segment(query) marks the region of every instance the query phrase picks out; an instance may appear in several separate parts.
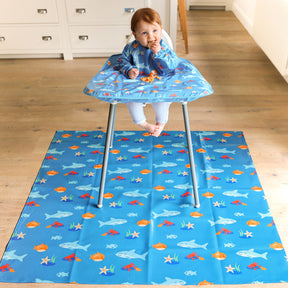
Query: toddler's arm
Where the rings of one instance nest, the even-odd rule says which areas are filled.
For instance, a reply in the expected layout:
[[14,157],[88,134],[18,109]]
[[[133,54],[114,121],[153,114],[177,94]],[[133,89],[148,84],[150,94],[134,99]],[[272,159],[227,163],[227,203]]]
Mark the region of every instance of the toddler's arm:
[[154,62],[155,67],[159,74],[160,75],[168,73],[176,68],[179,62],[179,59],[175,52],[165,43],[162,39],[160,43],[161,47],[160,51],[156,53],[152,53],[152,58]]
[[[124,49],[121,56],[118,61],[119,61],[119,71],[127,77],[133,79],[135,79],[138,76],[139,72],[137,68],[136,66],[133,66],[132,61],[132,55],[130,49],[131,45],[127,44]],[[138,71],[138,75],[137,72],[134,70],[137,70]],[[135,76],[136,74],[136,77]],[[132,78],[133,77],[135,78]]]

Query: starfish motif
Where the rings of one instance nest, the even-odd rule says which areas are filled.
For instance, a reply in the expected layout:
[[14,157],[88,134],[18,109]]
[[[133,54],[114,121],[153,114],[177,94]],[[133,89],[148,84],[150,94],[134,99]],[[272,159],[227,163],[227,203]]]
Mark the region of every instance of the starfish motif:
[[131,234],[133,238],[139,238],[139,233],[141,232],[137,232],[135,231]]
[[164,155],[167,155],[169,153],[167,152],[169,151],[166,150],[162,151],[163,156]]
[[81,156],[81,152],[77,152],[76,151],[75,156]]
[[109,204],[111,205],[108,207],[116,207],[117,205],[117,203],[115,201]]
[[138,142],[144,142],[144,139],[142,137],[141,140],[140,138]]
[[123,157],[121,156],[119,157],[117,157],[117,161],[122,161],[123,159]]
[[46,183],[47,179],[44,179],[44,178],[40,180],[40,183]]
[[213,203],[214,207],[220,207],[220,203],[217,201]]
[[48,256],[45,258],[41,258],[42,261],[41,264],[48,264],[48,263],[51,259],[48,258]]
[[246,235],[247,238],[252,237],[253,237],[252,234],[252,232],[247,231],[243,234]]
[[94,176],[95,173],[93,172],[89,172],[88,175],[90,177]]
[[24,237],[26,234],[22,232],[18,234],[17,235],[17,239],[24,239]]
[[62,201],[66,202],[69,198],[65,195],[66,196],[61,197],[61,201]]
[[173,258],[169,257],[171,256],[169,254],[168,257],[164,257],[165,260],[164,263],[172,263]]
[[62,144],[62,140],[57,140],[56,143],[60,144],[61,142]]
[[234,273],[234,269],[236,269],[232,267],[231,264],[230,265],[225,267],[227,270],[226,272],[229,273],[230,272]]
[[230,179],[232,183],[236,183],[237,181],[237,179],[236,178],[232,178]]
[[184,176],[188,176],[189,173],[186,171],[185,171],[181,174]]
[[137,183],[142,182],[142,178],[139,177],[135,179]]
[[189,222],[187,225],[186,223],[187,229],[194,229],[194,224],[193,224]]
[[183,138],[184,136],[184,134],[179,134],[178,137]]
[[171,197],[167,194],[165,195],[163,195],[163,200],[169,200],[170,198]]
[[98,274],[105,274],[106,276],[107,272],[108,271],[109,271],[108,267],[107,269],[106,266],[102,267],[104,268],[100,268],[101,272]]
[[74,226],[75,228],[75,230],[81,230],[83,225],[83,224],[78,223],[78,224]]

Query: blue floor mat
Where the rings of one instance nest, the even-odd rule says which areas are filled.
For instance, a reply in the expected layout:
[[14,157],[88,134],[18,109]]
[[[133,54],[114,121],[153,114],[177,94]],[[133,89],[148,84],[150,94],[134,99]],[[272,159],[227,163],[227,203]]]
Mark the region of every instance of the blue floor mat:
[[277,283],[288,281],[288,262],[242,132],[191,132],[192,136],[201,208],[193,208],[193,192],[185,132],[179,131],[165,131],[157,138],[140,131],[115,131],[113,147],[110,151],[103,209],[96,208],[99,188],[105,139],[105,133],[98,131],[57,131],[47,153],[15,229],[0,263],[0,282],[82,283],[87,284],[145,284],[184,285],[209,284]]

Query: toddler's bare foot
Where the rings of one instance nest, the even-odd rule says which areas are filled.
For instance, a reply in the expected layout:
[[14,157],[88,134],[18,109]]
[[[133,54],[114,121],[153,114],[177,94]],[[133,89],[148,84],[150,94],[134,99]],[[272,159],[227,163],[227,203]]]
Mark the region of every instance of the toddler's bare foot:
[[139,126],[143,128],[153,135],[154,132],[155,134],[156,126],[156,125],[151,124],[145,121],[139,124]]
[[152,135],[156,137],[158,137],[161,133],[163,130],[165,126],[165,124],[156,123],[156,128],[153,134]]

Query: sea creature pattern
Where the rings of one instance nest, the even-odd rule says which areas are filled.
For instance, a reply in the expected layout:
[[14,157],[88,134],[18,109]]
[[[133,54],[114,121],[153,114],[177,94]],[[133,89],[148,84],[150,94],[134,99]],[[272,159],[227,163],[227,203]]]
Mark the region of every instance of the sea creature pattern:
[[0,282],[63,283],[96,284],[187,285],[254,283],[255,279],[263,283],[288,282],[288,261],[257,174],[250,172],[255,169],[249,152],[242,131],[191,131],[201,207],[197,209],[193,206],[193,188],[185,133],[178,131],[165,131],[157,138],[148,135],[142,131],[116,131],[109,159],[103,205],[100,210],[97,206],[105,140],[105,131],[57,131],[42,164],[24,208],[0,263]]

